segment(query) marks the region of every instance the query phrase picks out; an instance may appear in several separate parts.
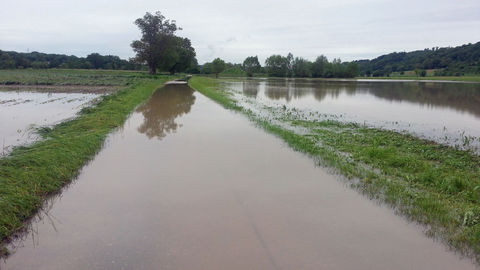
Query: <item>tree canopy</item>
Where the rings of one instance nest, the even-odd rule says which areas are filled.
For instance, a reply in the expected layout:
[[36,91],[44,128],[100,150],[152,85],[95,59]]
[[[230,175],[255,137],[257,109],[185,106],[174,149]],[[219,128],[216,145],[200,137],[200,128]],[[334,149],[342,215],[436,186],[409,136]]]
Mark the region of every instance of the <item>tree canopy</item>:
[[247,76],[251,77],[255,73],[256,73],[260,72],[261,68],[261,66],[260,64],[257,56],[250,56],[245,59],[243,63],[243,69],[247,74]]
[[158,11],[153,14],[147,12],[142,18],[138,18],[135,23],[141,31],[142,35],[141,39],[132,42],[131,46],[136,54],[135,60],[141,63],[147,65],[151,74],[155,74],[158,68],[159,69],[173,73],[187,70],[192,64],[196,62],[195,57],[195,51],[191,44],[190,39],[178,37],[174,34],[182,28],[178,28],[175,20],[168,20]]
[[224,71],[226,66],[225,61],[219,58],[217,58],[213,60],[212,65],[212,72],[216,74],[217,78],[218,76],[218,74]]
[[300,57],[296,57],[292,62],[292,75],[295,77],[311,77],[312,75],[312,63],[309,61],[305,59]]
[[286,57],[279,55],[273,55],[267,58],[265,62],[265,69],[268,75],[274,77],[318,77],[331,78],[335,77],[342,78],[349,78],[357,76],[358,68],[356,63],[342,63],[340,59],[335,59],[331,62],[323,55],[318,57],[313,63],[304,58],[298,57],[294,57],[290,52]]
[[282,77],[288,76],[287,75],[287,67],[288,69],[287,62],[287,58],[280,55],[273,55],[269,57],[268,57],[265,62],[265,69],[269,76]]

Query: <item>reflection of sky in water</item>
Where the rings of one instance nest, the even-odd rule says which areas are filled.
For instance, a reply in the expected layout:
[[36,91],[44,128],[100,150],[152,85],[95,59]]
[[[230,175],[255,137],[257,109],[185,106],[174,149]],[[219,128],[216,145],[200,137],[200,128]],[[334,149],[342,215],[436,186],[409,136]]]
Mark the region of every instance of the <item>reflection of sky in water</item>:
[[[248,81],[227,83],[228,88],[260,103],[270,106],[284,105],[288,108],[295,108],[307,113],[316,112],[321,114],[336,115],[340,121],[355,122],[390,129],[405,130],[421,136],[452,144],[460,144],[462,135],[480,137],[480,84],[443,83],[421,82],[356,82],[334,81],[292,80],[287,81],[277,80],[250,80]],[[480,142],[478,140],[474,143],[478,146]]]
[[60,121],[73,117],[86,104],[99,96],[95,94],[67,93],[49,93],[29,92],[7,91],[0,91],[0,144],[1,147],[0,156],[5,148],[5,153],[13,146],[31,142],[37,138],[32,132],[32,127],[39,126],[52,125]]

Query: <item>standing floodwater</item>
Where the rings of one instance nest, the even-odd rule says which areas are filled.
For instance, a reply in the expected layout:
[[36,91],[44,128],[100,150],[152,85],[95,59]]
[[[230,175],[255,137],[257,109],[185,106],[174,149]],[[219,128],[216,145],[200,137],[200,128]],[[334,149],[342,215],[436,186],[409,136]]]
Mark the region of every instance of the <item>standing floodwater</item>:
[[314,166],[312,161],[298,153],[292,151],[276,138],[251,125],[244,117],[227,111],[184,85],[174,85],[158,90],[149,101],[135,112],[121,129],[111,135],[105,147],[93,161],[83,169],[77,180],[59,197],[53,198],[48,209],[32,225],[31,233],[14,243],[13,255],[0,264],[1,269],[205,269],[330,269],[475,269],[469,260],[461,259],[441,244],[424,236],[419,228],[392,214],[391,209],[379,206],[346,187],[333,176]]
[[39,92],[23,91],[20,89],[16,91],[0,91],[0,157],[9,153],[12,147],[30,143],[40,138],[35,132],[37,127],[50,126],[73,117],[85,106],[99,96],[98,94],[88,93],[77,93]]
[[248,108],[252,102],[262,105],[277,107],[282,106],[310,119],[330,119],[407,132],[442,143],[480,151],[480,83],[393,81],[318,80],[306,79],[252,79],[236,82],[225,82],[226,88],[241,95],[240,100],[245,101]]

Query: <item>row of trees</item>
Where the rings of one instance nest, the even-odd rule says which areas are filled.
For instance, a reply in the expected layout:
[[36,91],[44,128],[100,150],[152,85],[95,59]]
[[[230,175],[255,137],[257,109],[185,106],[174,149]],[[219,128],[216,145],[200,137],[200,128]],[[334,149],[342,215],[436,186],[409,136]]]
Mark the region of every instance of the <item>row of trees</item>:
[[189,72],[193,73],[200,72],[207,74],[218,74],[228,69],[230,73],[245,73],[249,76],[253,76],[254,73],[264,72],[270,76],[283,77],[355,77],[358,71],[357,64],[353,63],[342,63],[339,59],[335,59],[330,63],[325,56],[320,56],[313,63],[306,59],[299,57],[294,58],[290,52],[286,57],[279,55],[273,55],[266,59],[265,63],[265,67],[261,67],[257,56],[251,56],[246,59],[242,65],[230,64],[219,58],[217,58],[210,63],[206,63],[200,68],[195,58],[195,51],[191,46],[190,39],[178,37],[174,34],[182,28],[177,27],[176,22],[168,20],[158,11],[155,14],[147,13],[141,18],[137,19],[135,23],[141,31],[142,35],[141,39],[133,41],[131,45],[136,54],[135,60],[140,63],[147,65],[151,74],[155,74],[158,69],[169,71],[170,73],[181,72]]
[[[293,77],[338,78],[349,78],[357,76],[358,72],[358,68],[357,64],[352,62],[348,63],[342,63],[340,59],[334,59],[331,63],[324,55],[320,56],[313,62],[301,57],[294,57],[290,52],[286,57],[279,55],[273,55],[267,58],[262,68],[257,56],[251,56],[246,58],[242,64],[236,64],[226,63],[222,60],[218,58],[210,63],[206,63],[201,67],[200,72],[206,74],[217,74],[222,72],[234,75],[238,74],[241,75],[253,76],[255,74],[265,74],[272,77]],[[221,61],[224,64],[217,64]]]
[[126,70],[131,70],[142,69],[141,65],[134,62],[121,59],[117,56],[109,55],[104,56],[94,52],[86,57],[80,57],[57,54],[48,54],[36,52],[26,53],[21,53],[9,51],[0,51],[0,69],[10,69],[33,68],[37,69],[54,68],[86,69],[103,69]]

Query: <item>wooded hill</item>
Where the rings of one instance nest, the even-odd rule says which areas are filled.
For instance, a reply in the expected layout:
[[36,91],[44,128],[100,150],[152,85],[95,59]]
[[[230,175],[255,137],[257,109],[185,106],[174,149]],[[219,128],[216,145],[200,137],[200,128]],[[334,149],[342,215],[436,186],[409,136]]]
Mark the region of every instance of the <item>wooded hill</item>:
[[480,74],[480,42],[473,44],[468,44],[456,47],[433,48],[408,52],[396,52],[380,56],[371,60],[364,60],[354,61],[359,66],[359,72],[361,76],[387,76],[393,72],[402,72],[411,70],[428,69],[435,69],[435,75],[442,76],[457,76],[469,74]]

